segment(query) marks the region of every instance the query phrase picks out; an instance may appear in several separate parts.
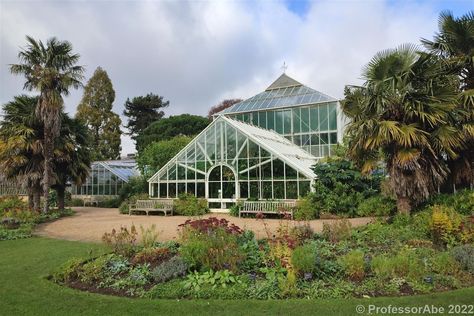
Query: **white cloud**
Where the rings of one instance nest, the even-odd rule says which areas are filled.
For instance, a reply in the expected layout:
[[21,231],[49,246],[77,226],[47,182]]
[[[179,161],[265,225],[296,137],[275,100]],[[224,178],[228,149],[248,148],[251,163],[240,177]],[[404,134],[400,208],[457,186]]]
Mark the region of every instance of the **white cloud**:
[[[288,74],[318,90],[341,98],[344,85],[358,83],[361,69],[377,51],[407,42],[417,42],[420,37],[431,37],[436,28],[437,11],[430,2],[403,2],[401,6],[379,1],[312,1],[307,14],[298,15],[288,10],[283,1],[242,2],[238,1],[193,2],[175,1],[79,1],[63,2],[55,1],[17,2],[0,0],[0,102],[4,103],[22,90],[22,78],[10,75],[6,64],[15,63],[18,47],[25,45],[24,35],[28,34],[44,40],[51,36],[72,41],[75,50],[81,54],[81,63],[87,66],[87,78],[91,75],[97,66],[101,66],[109,73],[116,91],[115,111],[121,115],[125,99],[151,92],[161,94],[172,103],[166,114],[191,113],[204,115],[210,107],[225,98],[249,97],[265,88],[280,74],[283,60],[289,64]],[[66,109],[73,114],[83,92],[76,90],[66,100]],[[133,152],[133,145],[128,137],[123,137],[123,153]]]

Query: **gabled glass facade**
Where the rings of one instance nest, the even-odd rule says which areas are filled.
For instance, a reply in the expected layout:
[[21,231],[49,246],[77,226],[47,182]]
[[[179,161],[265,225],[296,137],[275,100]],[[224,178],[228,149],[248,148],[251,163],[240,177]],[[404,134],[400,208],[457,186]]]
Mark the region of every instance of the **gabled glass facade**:
[[[211,202],[231,202],[237,199],[295,199],[309,192],[314,175],[309,167],[314,163],[313,158],[284,138],[274,133],[252,126],[246,131],[241,130],[244,124],[222,117],[216,120],[163,168],[149,180],[150,184],[150,196],[158,198],[176,198],[179,194],[187,192],[199,197],[206,198]],[[268,141],[265,145],[257,140],[264,138]]]
[[320,158],[331,155],[332,149],[341,137],[341,126],[338,114],[339,110],[337,100],[329,96],[307,87],[283,74],[265,91],[253,97],[236,104],[214,116],[214,121],[186,147],[167,164],[149,179],[149,194],[155,198],[176,198],[182,193],[189,193],[199,197],[208,199],[211,208],[227,208],[238,199],[295,199],[308,193],[311,189],[315,175],[311,168]]
[[90,173],[85,182],[80,186],[73,185],[71,191],[71,195],[109,195],[113,196],[118,195],[120,190],[125,183],[127,183],[130,178],[139,175],[135,161],[131,160],[125,161],[110,161],[92,162]]

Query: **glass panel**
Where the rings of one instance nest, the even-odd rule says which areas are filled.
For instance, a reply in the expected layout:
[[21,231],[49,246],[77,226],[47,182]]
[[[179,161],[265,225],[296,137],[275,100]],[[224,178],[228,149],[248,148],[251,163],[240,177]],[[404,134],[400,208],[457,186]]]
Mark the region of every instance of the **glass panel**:
[[197,183],[197,192],[196,196],[202,198],[206,197],[205,196],[205,183],[199,182],[201,183]]
[[267,129],[272,130],[275,128],[274,125],[274,112],[267,112]]
[[327,105],[321,105],[319,108],[319,127],[321,131],[327,131],[328,129],[328,118]]
[[296,199],[298,198],[297,185],[297,181],[286,181],[286,199]]
[[310,181],[299,181],[299,196],[302,197],[307,195],[310,191]]
[[274,181],[273,184],[273,198],[276,199],[285,199],[284,190],[284,182],[282,181]]
[[262,179],[271,180],[272,178],[272,169],[271,162],[268,162],[268,163],[261,165]]
[[254,113],[252,113],[252,124],[256,126],[259,126],[258,119],[258,113],[256,112]]
[[275,114],[275,131],[280,134],[284,133],[283,132],[283,115],[282,111],[276,111]]
[[260,196],[259,191],[259,182],[252,181],[251,183],[250,181],[250,189],[249,198],[255,199],[259,199]]
[[319,122],[318,107],[314,107],[310,108],[310,126],[312,131],[316,131],[319,130]]
[[222,167],[218,166],[214,168],[209,175],[208,181],[221,181],[221,168]]
[[329,143],[328,139],[328,135],[327,133],[324,133],[320,134],[321,145],[322,144],[327,144]]
[[330,143],[333,144],[337,144],[337,133],[330,133]]
[[286,134],[290,134],[291,132],[291,115],[292,115],[291,111],[283,111],[283,122],[284,124],[283,129],[283,133]]
[[272,199],[272,182],[270,181],[263,181],[262,184],[262,190],[263,188],[262,196],[263,194],[263,199]]
[[243,181],[239,182],[240,188],[240,198],[248,198],[248,182],[241,182]]
[[221,184],[220,182],[209,182],[209,198],[219,198],[219,192]]
[[296,179],[297,177],[297,172],[290,166],[286,164],[285,165],[285,171],[286,179]]
[[186,188],[186,184],[184,183],[178,183],[178,195],[185,193]]
[[259,126],[263,128],[267,129],[267,125],[266,112],[258,112],[259,120]]
[[329,107],[329,129],[332,130],[336,130],[337,128],[337,113],[335,104],[330,104]]
[[189,183],[188,181],[187,185],[187,189],[186,187],[187,193],[194,195],[196,195],[195,190],[195,183],[193,182]]
[[273,161],[273,179],[284,179],[284,164],[281,160],[277,159]]
[[222,184],[222,198],[235,198],[235,182],[233,181],[223,181]]
[[299,133],[300,131],[300,109],[298,108],[299,109],[294,109],[292,110],[293,126],[293,133]]
[[168,186],[168,191],[169,189],[168,195],[169,193],[168,197],[171,198],[176,198],[176,183],[169,183]]
[[159,197],[162,198],[166,198],[167,196],[167,187],[166,183],[160,183],[159,186]]
[[307,132],[310,130],[309,121],[310,120],[309,115],[309,108],[301,108],[301,132]]

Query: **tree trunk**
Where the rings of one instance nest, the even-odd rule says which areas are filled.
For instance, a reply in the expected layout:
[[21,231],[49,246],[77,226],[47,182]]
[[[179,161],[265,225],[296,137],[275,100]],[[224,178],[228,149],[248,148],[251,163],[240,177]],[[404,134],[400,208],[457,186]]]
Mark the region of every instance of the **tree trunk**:
[[65,205],[65,188],[62,186],[58,186],[56,190],[57,196],[57,204],[59,211],[64,211]]
[[397,198],[397,209],[400,214],[410,215],[411,207],[410,200],[408,197],[400,196],[398,197]]
[[33,194],[33,209],[36,211],[40,211],[40,204],[41,194],[40,190],[35,190],[35,192]]
[[28,207],[30,210],[34,210],[34,192],[32,187],[28,187]]
[[45,123],[44,132],[44,145],[43,150],[45,162],[44,160],[43,188],[43,196],[44,198],[43,213],[46,214],[49,212],[49,207],[48,203],[49,199],[49,190],[51,185],[52,173],[52,167],[53,149],[54,140],[51,132]]

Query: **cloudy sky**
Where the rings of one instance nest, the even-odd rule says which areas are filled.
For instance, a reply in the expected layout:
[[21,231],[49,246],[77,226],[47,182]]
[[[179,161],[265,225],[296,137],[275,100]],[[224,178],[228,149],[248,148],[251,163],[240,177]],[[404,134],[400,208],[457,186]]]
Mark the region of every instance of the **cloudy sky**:
[[[407,1],[383,0],[269,1],[116,1],[108,0],[44,1],[0,0],[0,104],[10,101],[13,96],[22,92],[23,78],[10,75],[7,64],[16,63],[18,50],[25,45],[25,34],[43,40],[53,36],[72,43],[75,51],[81,55],[80,63],[86,67],[86,80],[99,65],[108,72],[116,92],[114,111],[122,116],[124,102],[127,98],[146,94],[150,92],[161,95],[170,102],[166,115],[185,113],[205,115],[211,106],[226,98],[247,98],[263,90],[281,74],[284,60],[288,65],[287,74],[315,89],[340,98],[345,84],[359,84],[361,69],[377,51],[409,42],[416,44],[421,37],[431,38],[437,27],[437,20],[440,10],[449,9],[459,16],[474,7],[474,0],[441,1],[431,0]],[[83,91],[74,91],[65,100],[66,111],[74,115]],[[134,144],[125,135],[122,139],[123,154],[134,152]]]

